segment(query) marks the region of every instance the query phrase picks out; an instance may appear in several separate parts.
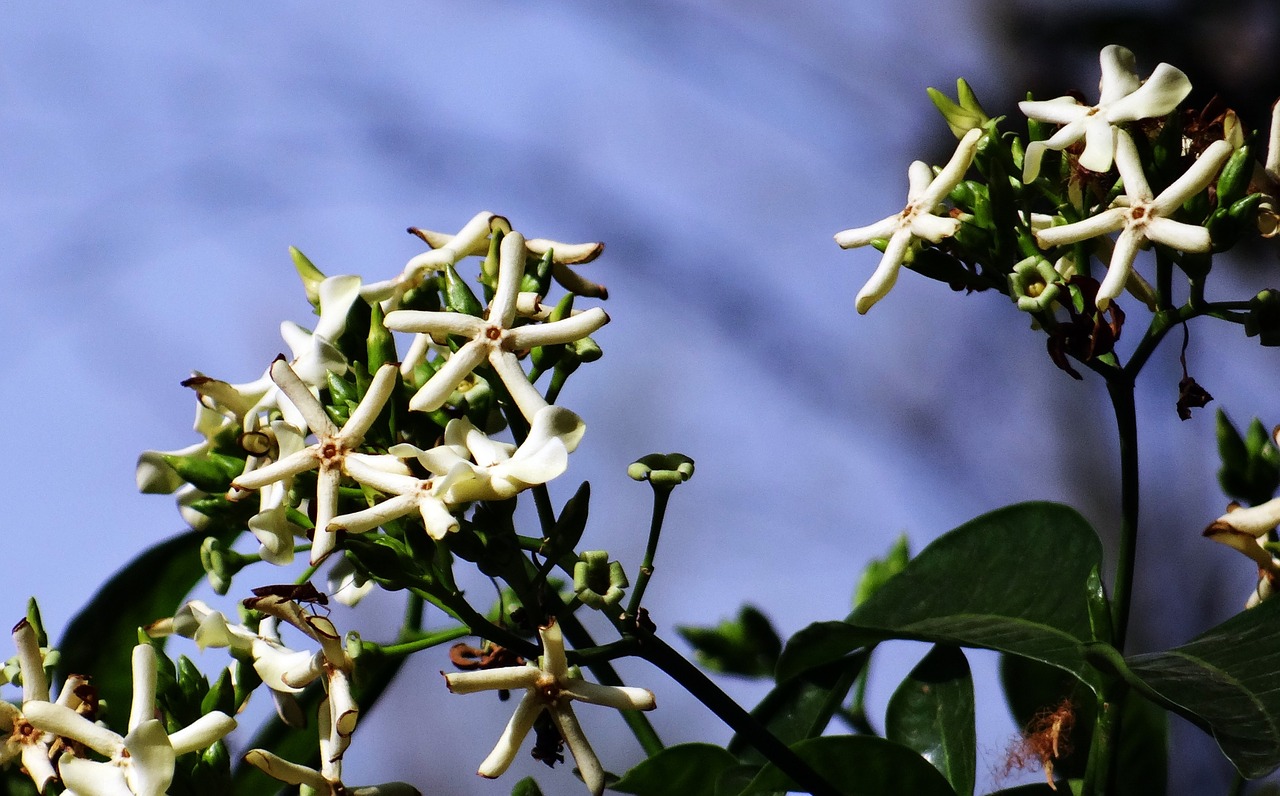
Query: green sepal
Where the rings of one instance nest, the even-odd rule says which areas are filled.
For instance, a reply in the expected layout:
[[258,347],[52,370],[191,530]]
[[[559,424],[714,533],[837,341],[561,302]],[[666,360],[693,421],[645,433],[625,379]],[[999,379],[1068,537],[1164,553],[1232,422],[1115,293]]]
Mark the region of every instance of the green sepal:
[[1234,247],[1241,238],[1256,231],[1256,213],[1264,197],[1260,192],[1243,197],[1228,206],[1220,206],[1212,213],[1206,223],[1206,227],[1210,233],[1213,252],[1222,252]]
[[931,87],[926,89],[930,99],[942,115],[952,133],[959,139],[971,129],[983,127],[990,119],[980,104],[970,85],[962,77],[957,80],[957,102],[952,100],[940,91]]
[[670,489],[690,479],[694,473],[695,465],[693,459],[677,452],[667,454],[653,453],[642,457],[630,465],[627,470],[628,476],[637,481],[649,481],[655,489],[660,488]]
[[326,277],[297,247],[290,246],[289,251],[294,267],[302,281],[306,297],[313,307],[318,309],[320,300],[318,289]]
[[1090,572],[1085,586],[1088,608],[1090,626],[1093,639],[1109,642],[1113,639],[1113,630],[1110,605],[1106,596],[1099,566],[1095,566]]
[[782,648],[781,639],[767,617],[754,606],[744,604],[735,620],[724,620],[714,627],[676,626],[677,632],[693,647],[696,659],[703,667],[715,672],[750,677],[772,677]]
[[243,472],[245,463],[244,459],[210,452],[203,455],[191,456],[182,456],[166,454],[161,457],[182,479],[202,491],[210,493],[224,493],[230,488],[232,480]]
[[344,405],[348,410],[358,404],[360,399],[358,387],[355,381],[349,381],[345,378],[329,370],[326,374],[326,381],[330,394],[331,404]]
[[49,643],[47,633],[43,624],[42,618],[36,598],[34,596],[29,598],[27,606],[26,617],[36,636],[37,646],[47,648]]

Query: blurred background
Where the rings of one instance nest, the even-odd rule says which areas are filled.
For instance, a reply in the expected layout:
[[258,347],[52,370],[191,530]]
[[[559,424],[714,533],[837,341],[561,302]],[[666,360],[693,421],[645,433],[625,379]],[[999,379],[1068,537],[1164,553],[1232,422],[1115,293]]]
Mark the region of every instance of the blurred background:
[[[1143,77],[1165,60],[1190,75],[1198,104],[1217,92],[1255,127],[1280,91],[1280,7],[1270,2],[995,2],[694,2],[521,4],[481,1],[464,5],[428,2],[221,4],[10,4],[0,31],[0,333],[10,354],[0,383],[9,411],[0,476],[12,496],[4,520],[0,615],[16,621],[36,594],[54,638],[98,585],[141,548],[183,529],[171,499],[137,494],[132,476],[138,451],[191,444],[194,397],[178,384],[194,369],[231,382],[255,379],[281,348],[280,321],[313,322],[285,247],[295,244],[325,272],[388,278],[422,247],[405,226],[454,231],[480,209],[501,213],[529,237],[606,241],[606,254],[583,273],[609,286],[612,323],[595,336],[607,355],[575,378],[561,400],[585,417],[591,430],[553,494],[560,503],[586,478],[595,492],[587,540],[635,569],[643,552],[650,490],[625,478],[626,465],[646,452],[679,450],[697,459],[697,477],[673,499],[648,605],[659,628],[718,622],[752,601],[787,635],[814,621],[845,616],[860,570],[905,531],[915,549],[976,514],[1022,499],[1062,500],[1082,510],[1110,545],[1118,512],[1113,420],[1099,381],[1075,382],[1048,362],[1042,336],[998,294],[963,295],[911,273],[865,318],[854,314],[853,297],[879,260],[874,250],[840,251],[830,237],[902,209],[910,161],[943,162],[955,143],[923,91],[966,76],[991,114],[1012,114],[1027,88],[1043,99],[1077,88],[1096,98],[1098,49],[1111,42],[1133,48]],[[1239,610],[1254,583],[1246,561],[1199,536],[1226,503],[1217,488],[1212,409],[1280,423],[1278,356],[1229,326],[1193,326],[1188,366],[1216,401],[1184,423],[1174,413],[1180,369],[1175,334],[1149,365],[1139,397],[1144,512],[1131,652],[1173,646]],[[523,757],[503,781],[487,783],[471,774],[506,722],[510,706],[447,694],[439,681],[445,655],[419,654],[386,701],[366,716],[343,770],[348,784],[407,779],[427,793],[500,794],[531,772],[549,793],[577,792],[578,784]],[[978,653],[981,789],[1039,780],[1040,772],[1001,773],[1015,730],[999,699],[991,656]],[[667,742],[728,740],[729,731],[653,669],[627,665],[627,678],[658,693],[657,728]],[[1231,770],[1205,735],[1174,718],[1171,793],[1224,793]],[[1274,247],[1220,262],[1210,286],[1223,299],[1280,284]],[[620,772],[642,757],[615,716],[579,711],[607,768]],[[872,685],[873,718],[922,648],[906,643],[882,649]],[[392,633],[396,599],[375,600],[339,628]],[[723,678],[723,686],[750,706],[765,692],[762,685]],[[170,647],[214,667],[224,659],[181,642]]]

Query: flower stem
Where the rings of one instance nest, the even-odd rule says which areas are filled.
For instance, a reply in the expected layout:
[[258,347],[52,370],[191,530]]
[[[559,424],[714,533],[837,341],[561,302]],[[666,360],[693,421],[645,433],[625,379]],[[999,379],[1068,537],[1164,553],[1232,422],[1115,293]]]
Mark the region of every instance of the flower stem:
[[1139,503],[1139,479],[1136,414],[1134,395],[1134,383],[1132,377],[1120,377],[1109,380],[1107,386],[1117,420],[1121,465],[1121,530],[1116,571],[1112,596],[1113,632],[1112,645],[1123,652],[1126,636],[1131,604],[1138,531]]
[[627,609],[627,616],[634,620],[638,615],[643,596],[653,572],[653,564],[671,491],[670,487],[661,487],[654,485],[654,503],[647,547]]
[[663,671],[693,695],[808,793],[818,796],[839,796],[840,791],[817,772],[755,718],[715,685],[704,673],[655,635],[645,634],[640,637],[642,657]]
[[423,634],[413,640],[390,645],[383,645],[378,647],[379,651],[387,655],[408,655],[450,641],[467,636],[472,634],[471,628],[464,626],[459,626],[449,629]]

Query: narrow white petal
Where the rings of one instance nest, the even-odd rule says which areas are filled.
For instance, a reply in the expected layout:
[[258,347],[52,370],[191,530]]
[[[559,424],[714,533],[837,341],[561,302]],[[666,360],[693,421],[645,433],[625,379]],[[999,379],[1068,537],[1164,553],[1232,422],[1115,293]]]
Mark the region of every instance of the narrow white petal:
[[1187,76],[1181,71],[1166,63],[1160,63],[1143,85],[1125,96],[1110,103],[1106,112],[1107,119],[1114,124],[1144,119],[1161,117],[1173,111],[1190,93],[1192,86]]
[[113,763],[86,760],[67,753],[60,758],[58,768],[65,786],[79,796],[136,796],[126,781],[124,770]]
[[133,686],[129,725],[130,730],[134,730],[144,722],[153,720],[155,716],[156,682],[157,666],[155,649],[148,643],[135,645],[132,654],[132,668]]
[[1101,76],[1100,81],[1100,104],[1110,104],[1138,89],[1142,82],[1136,72],[1136,60],[1133,53],[1127,48],[1117,45],[1107,45],[1100,53]]
[[1039,101],[1025,101],[1019,102],[1019,110],[1030,119],[1055,124],[1067,124],[1078,121],[1087,115],[1091,108],[1082,105],[1073,98],[1064,96],[1049,100]]
[[635,687],[609,686],[571,677],[563,685],[563,692],[580,701],[609,707],[620,710],[653,710],[656,706],[655,698],[652,692],[646,689]]
[[1280,99],[1272,104],[1271,122],[1264,170],[1274,183],[1280,184]]
[[1211,237],[1209,231],[1203,227],[1175,221],[1171,219],[1157,216],[1148,221],[1145,232],[1148,239],[1184,252],[1197,253],[1205,253],[1211,249]]
[[908,191],[907,196],[908,204],[914,204],[918,199],[928,188],[933,181],[935,176],[931,167],[923,161],[912,161],[908,168]]
[[124,741],[120,736],[105,727],[96,724],[66,706],[46,702],[34,701],[24,704],[23,709],[24,717],[34,726],[43,731],[66,737],[83,743],[90,748],[107,757],[117,757],[124,748]]
[[366,393],[350,416],[337,437],[347,447],[354,448],[362,441],[364,436],[382,410],[394,390],[399,371],[394,364],[387,363],[381,366],[372,379]]
[[1280,498],[1275,498],[1253,507],[1241,508],[1228,512],[1217,519],[1214,524],[1221,524],[1233,529],[1256,536],[1261,536],[1280,525]]
[[260,467],[236,477],[232,482],[232,488],[249,491],[260,488],[265,485],[291,477],[305,471],[315,468],[319,464],[317,446],[311,446],[264,467]]
[[857,295],[855,302],[856,309],[859,314],[864,314],[877,302],[886,295],[896,282],[902,259],[912,236],[908,227],[897,230],[890,239],[888,245],[876,270]]
[[558,439],[571,454],[575,450],[585,432],[585,424],[580,416],[570,410],[557,406],[550,406],[536,413],[524,445],[532,444],[537,447],[552,439]]
[[523,236],[515,231],[510,231],[503,237],[500,248],[498,283],[489,310],[488,318],[491,323],[498,323],[504,328],[510,328],[515,319],[515,306],[521,281],[525,271],[526,248]]
[[1110,302],[1122,293],[1127,282],[1138,249],[1144,240],[1143,236],[1130,228],[1126,228],[1117,239],[1107,273],[1100,286],[1096,298],[1096,304],[1099,309],[1106,309]]
[[511,330],[505,335],[506,345],[513,350],[526,350],[537,346],[567,343],[584,338],[608,323],[609,317],[603,309],[596,307],[555,322],[524,325]]
[[593,796],[601,796],[605,785],[604,770],[586,737],[570,705],[566,704],[557,708],[552,708],[550,712],[576,763],[580,774]]
[[444,538],[446,534],[456,532],[461,528],[457,519],[448,509],[446,505],[442,500],[425,497],[419,499],[419,510],[426,530],[429,536],[438,541]]
[[562,631],[558,623],[553,618],[549,624],[538,628],[539,634],[543,649],[540,664],[542,671],[551,674],[559,680],[565,679],[568,670]]
[[489,357],[490,364],[499,375],[515,403],[521,411],[527,421],[531,422],[538,411],[548,405],[541,393],[530,383],[515,354],[500,350],[494,350]]
[[34,627],[24,618],[14,629],[12,636],[18,654],[19,664],[23,682],[22,700],[24,704],[33,701],[49,701],[50,689],[39,647],[37,636]]
[[902,225],[902,218],[900,212],[867,226],[843,230],[835,235],[835,241],[842,248],[846,249],[870,245],[874,240],[887,238],[894,234]]
[[533,687],[541,675],[541,670],[537,667],[530,664],[522,666],[514,666],[443,674],[449,691],[455,694],[466,694],[491,690],[515,690]]
[[361,277],[350,275],[340,275],[325,278],[317,288],[320,310],[320,318],[314,331],[315,335],[330,341],[336,340],[345,330],[347,317],[351,307],[360,294],[361,284]]
[[268,751],[260,749],[252,749],[245,754],[244,760],[273,778],[285,783],[295,785],[307,785],[323,792],[330,786],[317,771],[285,760]]
[[1214,179],[1223,165],[1231,157],[1233,150],[1230,144],[1224,140],[1217,140],[1205,149],[1195,163],[1157,197],[1153,204],[1161,216],[1171,216],[1181,205],[1207,187]]
[[969,130],[961,140],[951,158],[920,197],[921,203],[928,202],[930,209],[940,203],[961,181],[971,165],[979,143],[986,133],[979,127]]
[[1079,159],[1079,163],[1082,167],[1098,173],[1104,173],[1110,170],[1115,156],[1116,144],[1116,129],[1100,114],[1089,117],[1084,126],[1085,148]]
[[1097,215],[1074,223],[1046,228],[1035,232],[1036,240],[1041,248],[1048,248],[1082,241],[1121,229],[1125,223],[1125,208],[1113,208]]
[[175,754],[180,755],[206,748],[227,735],[237,726],[236,720],[218,710],[201,717],[191,724],[169,736]]
[[952,236],[959,230],[961,223],[957,218],[942,217],[925,213],[920,213],[912,221],[910,227],[911,235],[935,243]]
[[472,340],[450,355],[444,363],[418,391],[410,401],[410,409],[417,411],[430,411],[440,408],[467,375],[486,358],[489,348],[488,342],[484,340]]
[[384,324],[388,330],[424,334],[428,334],[441,339],[449,334],[475,338],[485,328],[483,319],[457,312],[434,311],[397,310],[386,314]]
[[540,712],[544,709],[543,703],[531,693],[526,693],[517,707],[494,748],[480,765],[477,772],[481,776],[494,779],[504,773],[513,761],[521,744],[527,736]]
[[278,357],[271,365],[271,375],[272,379],[298,411],[305,417],[308,427],[318,436],[332,437],[337,435],[338,430],[325,412],[323,407],[307,385],[297,375],[287,361]]
[[335,517],[329,524],[330,529],[345,531],[349,533],[364,533],[388,522],[411,513],[419,505],[416,496],[412,494],[403,494],[378,503],[373,506],[363,510]]
[[563,264],[584,264],[594,260],[604,251],[604,242],[592,242],[576,244],[571,244],[538,238],[526,240],[526,247],[533,255],[541,257],[549,250],[553,253],[553,262]]

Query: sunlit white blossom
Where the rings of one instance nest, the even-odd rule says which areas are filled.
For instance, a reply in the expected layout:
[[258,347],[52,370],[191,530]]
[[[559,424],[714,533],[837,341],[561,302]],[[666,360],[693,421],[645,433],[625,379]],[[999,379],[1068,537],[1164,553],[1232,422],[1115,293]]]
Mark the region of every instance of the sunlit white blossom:
[[497,690],[525,690],[524,694],[495,748],[479,767],[478,774],[488,778],[498,777],[507,770],[539,715],[547,711],[573,756],[583,779],[592,795],[600,796],[605,786],[604,771],[580,726],[571,705],[574,700],[626,710],[652,710],[657,706],[652,692],[642,688],[609,686],[588,682],[569,672],[562,635],[559,625],[553,621],[548,626],[538,628],[544,651],[539,664],[444,674],[450,692],[461,694]]
[[1044,101],[1022,101],[1018,106],[1027,117],[1040,121],[1065,125],[1048,139],[1029,143],[1024,154],[1023,180],[1030,184],[1038,175],[1043,154],[1047,150],[1061,151],[1084,137],[1086,146],[1079,160],[1081,166],[1095,172],[1108,172],[1115,156],[1117,124],[1163,116],[1171,112],[1190,93],[1191,83],[1184,73],[1166,63],[1159,64],[1147,81],[1143,82],[1134,70],[1135,60],[1133,53],[1124,47],[1109,45],[1101,51],[1100,99],[1096,106],[1081,105],[1075,98],[1066,96]]
[[935,214],[944,199],[962,180],[972,161],[984,131],[974,128],[966,133],[946,166],[936,176],[924,161],[914,161],[908,169],[909,186],[906,206],[901,212],[864,227],[845,230],[834,235],[837,244],[846,249],[868,245],[879,239],[889,239],[881,260],[871,278],[857,294],[856,310],[863,315],[893,287],[911,242],[916,239],[937,243],[956,234],[960,227],[961,220]]
[[1117,132],[1116,164],[1122,178],[1125,192],[1123,203],[1078,222],[1037,230],[1034,237],[1042,248],[1061,246],[1119,231],[1106,276],[1102,281],[1096,300],[1099,309],[1104,309],[1124,288],[1129,279],[1138,249],[1151,241],[1182,251],[1200,253],[1209,251],[1211,244],[1209,231],[1201,226],[1175,221],[1172,217],[1187,200],[1206,188],[1232,153],[1230,144],[1222,140],[1213,142],[1187,171],[1158,195],[1154,196],[1145,176],[1135,144],[1126,132]]

